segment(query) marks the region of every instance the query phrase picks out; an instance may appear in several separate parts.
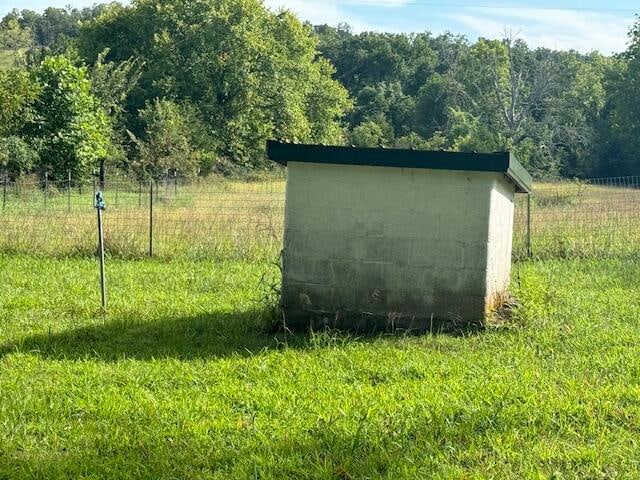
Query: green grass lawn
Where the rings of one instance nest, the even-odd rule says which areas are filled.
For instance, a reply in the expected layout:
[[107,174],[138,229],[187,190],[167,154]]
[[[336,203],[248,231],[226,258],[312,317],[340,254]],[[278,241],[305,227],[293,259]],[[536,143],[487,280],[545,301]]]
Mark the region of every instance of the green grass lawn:
[[514,274],[514,290],[522,303],[513,325],[462,336],[443,335],[358,337],[331,333],[291,336],[273,335],[271,312],[263,298],[274,269],[263,263],[112,260],[108,265],[110,312],[106,320],[99,315],[96,263],[88,259],[61,260],[0,255],[0,478],[198,478],[327,478],[350,479],[379,478],[639,478],[640,469],[640,271],[632,261],[553,261],[521,264]]

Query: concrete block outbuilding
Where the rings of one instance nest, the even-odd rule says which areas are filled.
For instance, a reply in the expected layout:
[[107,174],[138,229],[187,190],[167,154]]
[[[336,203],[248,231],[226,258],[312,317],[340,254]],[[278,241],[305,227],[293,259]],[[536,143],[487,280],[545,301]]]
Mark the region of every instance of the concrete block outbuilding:
[[515,193],[530,191],[531,177],[510,152],[483,154],[289,144],[268,142],[268,158],[287,166],[287,177],[283,255],[282,304],[289,325],[307,325],[365,329],[384,326],[428,328],[436,322],[475,323],[500,306],[507,296],[510,274]]

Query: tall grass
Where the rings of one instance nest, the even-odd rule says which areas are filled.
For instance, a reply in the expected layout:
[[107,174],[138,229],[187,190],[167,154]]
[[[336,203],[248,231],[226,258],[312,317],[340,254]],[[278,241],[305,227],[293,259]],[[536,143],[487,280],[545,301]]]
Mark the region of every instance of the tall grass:
[[[153,185],[153,214],[150,203],[150,185],[137,185],[127,182],[109,184],[105,190],[107,209],[104,213],[105,243],[108,254],[129,259],[149,255],[150,236],[153,240],[153,255],[162,258],[189,257],[258,259],[273,258],[280,249],[284,206],[284,182],[278,179],[259,182],[217,181]],[[52,255],[62,257],[92,255],[95,250],[97,234],[96,213],[92,205],[94,186],[90,185],[67,187],[66,183],[47,185],[46,192],[42,184],[11,184],[0,217],[0,252]]]
[[[180,180],[175,184],[173,179],[154,185],[153,226],[154,255],[163,258],[263,259],[276,257],[281,244],[284,208],[284,181],[280,178],[268,178],[254,183],[216,179],[187,183]],[[540,183],[535,185],[531,203],[531,253],[537,258],[611,257],[635,255],[640,247],[640,189],[638,185],[617,181],[608,185],[597,185],[579,182]],[[94,253],[96,242],[96,217],[92,207],[93,185],[68,187],[66,182],[48,184],[46,195],[41,183],[10,184],[0,215],[0,252],[64,256],[86,256]],[[138,258],[149,254],[150,220],[149,207],[150,187],[121,179],[106,186],[107,210],[104,215],[107,253],[115,257]],[[525,196],[517,196],[514,236],[514,258],[519,259],[527,258],[527,210]]]
[[[531,201],[531,253],[534,258],[592,258],[634,256],[640,253],[640,188],[636,185],[626,185],[622,184],[602,185],[579,182],[535,183]],[[519,258],[527,258],[527,208],[525,196],[517,196],[514,238],[514,257]]]

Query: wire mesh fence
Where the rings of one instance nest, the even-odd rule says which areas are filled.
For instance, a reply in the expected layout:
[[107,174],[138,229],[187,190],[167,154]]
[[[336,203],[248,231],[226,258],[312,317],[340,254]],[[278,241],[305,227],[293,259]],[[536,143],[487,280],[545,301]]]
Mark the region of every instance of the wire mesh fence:
[[98,181],[89,183],[24,181],[4,182],[2,186],[2,210],[0,214],[0,251],[62,256],[92,254],[96,248],[96,211],[93,204],[95,191],[103,191],[107,206],[104,216],[105,246],[108,254],[125,257],[155,256],[160,258],[182,256],[199,256],[229,258],[272,258],[280,249],[284,207],[284,181],[278,180],[257,182],[211,181],[188,181],[176,178],[169,178],[158,182],[140,183],[126,179],[116,179],[100,185]]
[[[0,252],[10,252],[62,256],[95,254],[97,241],[95,208],[93,203],[96,190],[103,190],[107,205],[104,215],[105,243],[108,254],[127,258],[153,255],[162,258],[183,256],[228,259],[260,259],[276,257],[281,246],[284,211],[284,180],[278,179],[249,182],[215,179],[189,181],[171,176],[158,182],[142,183],[122,177],[111,179],[101,186],[99,181],[77,182],[69,178],[61,181],[37,180],[1,181]],[[536,184],[530,197],[517,195],[513,249],[514,259],[568,257],[607,257],[632,255],[640,252],[640,176]]]
[[640,176],[603,178],[580,181],[536,184],[530,198],[525,195],[517,197],[514,239],[514,255],[516,259],[529,257],[540,258],[555,258],[610,257],[634,255],[640,252]]

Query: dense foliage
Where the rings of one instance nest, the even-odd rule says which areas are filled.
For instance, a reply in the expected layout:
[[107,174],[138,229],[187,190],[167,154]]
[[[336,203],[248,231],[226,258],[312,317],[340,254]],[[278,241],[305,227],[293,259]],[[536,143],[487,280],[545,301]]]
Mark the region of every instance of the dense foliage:
[[76,179],[85,178],[109,153],[111,130],[110,120],[91,91],[91,84],[86,68],[77,67],[66,56],[48,56],[42,62],[26,71],[16,70],[0,71],[0,102],[2,106],[0,117],[0,144],[4,147],[0,159],[0,165],[13,177],[35,170],[41,174],[49,174],[52,179],[66,178],[69,173]]
[[[508,33],[503,39],[471,41],[456,35],[366,33],[354,34],[348,27],[308,26],[286,11],[274,12],[265,8],[259,0],[135,0],[128,7],[114,2],[81,10],[48,8],[41,14],[26,10],[10,12],[0,23],[0,143],[5,146],[0,163],[13,176],[32,171],[57,173],[70,169],[79,176],[107,163],[143,176],[161,176],[170,170],[187,176],[225,170],[225,164],[264,169],[264,141],[272,137],[286,141],[471,151],[513,150],[533,174],[539,177],[583,177],[637,174],[636,147],[640,137],[638,88],[640,81],[640,22],[630,31],[630,49],[614,57],[531,47]],[[47,75],[58,78],[50,84]]]
[[191,145],[189,116],[184,113],[182,108],[169,100],[155,100],[140,111],[140,116],[146,131],[145,139],[141,140],[134,137],[134,141],[137,147],[137,154],[133,163],[133,168],[139,178],[160,178],[169,172],[178,173],[182,176],[193,176],[198,170],[197,156]]
[[621,66],[619,61],[594,53],[587,55],[543,49],[530,49],[524,42],[510,37],[500,40],[481,39],[475,43],[451,35],[433,36],[427,33],[415,35],[364,33],[354,36],[347,27],[332,28],[316,27],[322,53],[336,65],[338,78],[348,89],[357,104],[348,117],[352,143],[364,146],[388,145],[475,151],[514,150],[532,172],[539,176],[571,175],[588,175],[600,170],[606,171],[609,165],[598,147],[602,115],[607,101],[606,77]]
[[[341,142],[343,132],[339,121],[349,104],[346,92],[331,76],[334,70],[326,60],[317,58],[317,40],[312,31],[287,12],[274,14],[262,7],[257,0],[192,0],[185,2],[161,0],[138,0],[132,7],[112,6],[95,22],[84,24],[78,45],[84,58],[91,63],[104,48],[111,48],[107,58],[123,62],[132,57],[141,59],[146,65],[137,91],[130,99],[129,106],[131,113],[157,97],[187,100],[193,103],[204,121],[209,127],[210,147],[221,155],[243,163],[261,163],[265,140],[272,137],[305,142]],[[140,134],[141,124],[131,124],[135,134]]]
[[74,178],[85,178],[99,162],[107,156],[110,138],[110,125],[109,120],[96,98],[91,94],[90,83],[85,69],[74,66],[69,59],[61,56],[53,56],[46,58],[33,72],[35,81],[42,88],[37,100],[34,104],[34,120],[25,125],[25,130],[40,152],[40,168],[52,174],[53,178],[65,178],[69,171]]

